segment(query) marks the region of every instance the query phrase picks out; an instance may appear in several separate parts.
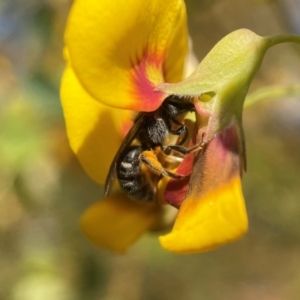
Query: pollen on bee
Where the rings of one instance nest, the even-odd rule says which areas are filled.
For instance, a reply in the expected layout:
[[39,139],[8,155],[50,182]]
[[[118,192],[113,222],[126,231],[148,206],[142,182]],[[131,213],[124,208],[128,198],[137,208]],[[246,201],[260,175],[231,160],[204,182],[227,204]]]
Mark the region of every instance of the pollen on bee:
[[148,169],[149,170],[150,168],[150,170],[158,175],[162,175],[160,174],[164,173],[164,169],[162,165],[158,160],[156,155],[154,151],[143,151],[141,155],[140,154],[140,159]]

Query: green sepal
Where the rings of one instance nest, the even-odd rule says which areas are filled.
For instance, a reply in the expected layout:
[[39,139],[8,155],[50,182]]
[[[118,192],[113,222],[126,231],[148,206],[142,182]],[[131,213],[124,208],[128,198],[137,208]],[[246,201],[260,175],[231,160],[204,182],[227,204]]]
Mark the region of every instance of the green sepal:
[[202,61],[196,70],[187,78],[181,82],[174,84],[163,83],[157,86],[157,89],[168,94],[173,94],[181,96],[188,96],[193,98],[198,114],[209,118],[208,125],[205,137],[205,142],[208,142],[217,133],[231,125],[234,121],[241,125],[243,104],[251,82],[261,63],[269,43],[268,39],[257,35],[251,31],[246,29],[241,29],[231,33],[218,42]]

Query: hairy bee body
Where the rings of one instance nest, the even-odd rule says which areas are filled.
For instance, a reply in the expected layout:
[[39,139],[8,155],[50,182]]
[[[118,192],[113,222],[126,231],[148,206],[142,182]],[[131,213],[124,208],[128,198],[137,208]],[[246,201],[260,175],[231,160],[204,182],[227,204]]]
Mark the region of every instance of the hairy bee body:
[[127,193],[130,198],[137,199],[140,201],[151,201],[155,196],[156,189],[152,182],[149,182],[147,174],[141,170],[141,164],[140,156],[143,151],[139,145],[135,147],[130,147],[123,157],[118,163],[117,168],[117,176],[119,183],[123,190]]
[[[192,103],[184,101],[177,97],[169,96],[156,111],[150,112],[145,112],[139,113],[135,120],[135,124],[139,122],[140,128],[136,135],[136,139],[141,143],[141,147],[145,150],[153,149],[157,146],[162,146],[167,137],[171,134],[175,135],[180,136],[180,143],[182,143],[186,140],[188,133],[186,126],[178,122],[176,118],[180,115],[189,111],[195,111],[194,105]],[[176,130],[173,128],[173,124],[177,126]]]
[[[152,112],[140,112],[135,119],[134,123],[125,138],[112,163],[107,178],[105,186],[105,196],[107,196],[112,182],[116,173],[121,187],[128,195],[131,198],[138,201],[153,201],[155,198],[157,181],[163,176],[168,176],[177,179],[182,177],[165,169],[159,161],[157,157],[157,152],[162,151],[165,143],[170,134],[178,136],[178,140],[177,145],[182,145],[188,136],[188,131],[185,125],[177,120],[178,116],[189,111],[195,111],[195,106],[191,103],[174,96],[169,96],[158,109]],[[139,146],[130,146],[134,140],[138,140]],[[167,148],[172,149],[172,145]]]

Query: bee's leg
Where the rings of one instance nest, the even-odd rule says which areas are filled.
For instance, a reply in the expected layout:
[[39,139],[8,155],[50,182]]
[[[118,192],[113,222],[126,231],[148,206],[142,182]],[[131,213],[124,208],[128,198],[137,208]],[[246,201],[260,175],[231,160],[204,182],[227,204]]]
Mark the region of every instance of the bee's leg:
[[166,172],[168,177],[175,179],[180,179],[188,177],[190,175],[183,175],[174,173],[167,170],[164,171]]
[[205,145],[205,142],[203,142],[204,138],[204,133],[202,136],[201,142],[196,145],[189,148],[183,147],[185,146],[177,145],[170,145],[162,147],[162,151],[165,153],[169,153],[172,150],[179,153],[183,155],[185,155],[202,150]]
[[152,151],[144,151],[140,154],[139,158],[142,163],[154,173],[160,176],[165,176],[170,177],[176,179],[178,179],[186,177],[185,175],[176,174],[169,171],[164,168],[158,160],[156,154]]
[[164,152],[170,152],[170,150],[172,150],[179,153],[183,155],[186,155],[190,153],[195,152],[202,149],[202,147],[198,145],[194,146],[190,148],[187,148],[183,146],[179,145],[168,145],[170,146],[165,146],[163,149]]
[[179,136],[178,138],[179,142],[178,145],[181,145],[187,140],[189,132],[187,127],[176,120],[175,119],[172,121],[178,125],[182,125],[177,129],[176,130],[170,129],[170,133]]
[[163,147],[163,152],[170,152],[168,151],[172,150],[179,153],[183,155],[185,155],[202,150],[205,144],[202,142],[192,147],[188,148],[185,147],[180,145],[171,145]]

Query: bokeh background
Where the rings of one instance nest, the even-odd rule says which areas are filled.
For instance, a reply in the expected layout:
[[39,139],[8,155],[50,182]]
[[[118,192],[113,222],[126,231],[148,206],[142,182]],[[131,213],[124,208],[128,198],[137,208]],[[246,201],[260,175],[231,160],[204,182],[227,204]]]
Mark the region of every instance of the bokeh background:
[[[300,300],[300,98],[296,95],[263,101],[246,110],[244,116],[244,125],[247,139],[248,171],[244,177],[244,189],[250,222],[250,232],[239,241],[207,254],[182,256],[169,253],[160,248],[156,233],[145,235],[125,256],[117,256],[96,248],[88,242],[79,230],[78,219],[86,207],[102,196],[102,190],[83,171],[69,148],[59,97],[59,84],[64,65],[62,57],[63,32],[72,0],[0,0],[0,300],[83,300],[87,299],[122,300],[174,300],[179,299],[194,300],[251,300],[255,299],[274,300]],[[186,0],[190,29],[196,55],[201,60],[219,39],[233,30],[244,27],[263,35],[286,33],[300,33],[300,0],[258,0]],[[251,87],[251,91],[274,85],[294,85],[299,83],[300,73],[300,45],[279,45],[269,51]]]

